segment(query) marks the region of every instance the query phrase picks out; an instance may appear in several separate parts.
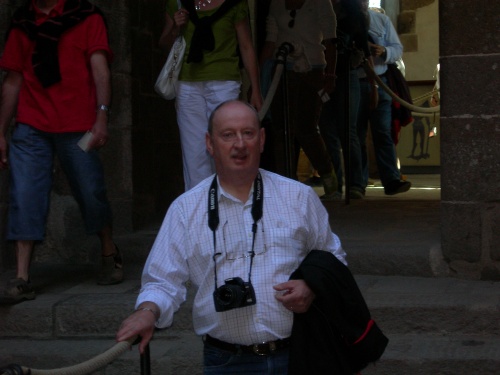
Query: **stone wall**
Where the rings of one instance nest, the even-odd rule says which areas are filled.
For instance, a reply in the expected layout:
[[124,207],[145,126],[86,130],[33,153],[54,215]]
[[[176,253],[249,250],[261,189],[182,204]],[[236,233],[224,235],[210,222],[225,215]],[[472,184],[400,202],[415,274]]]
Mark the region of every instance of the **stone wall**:
[[500,103],[498,99],[500,83],[500,38],[498,32],[498,16],[500,12],[500,2],[493,0],[485,0],[475,3],[464,0],[446,0],[439,3],[440,23],[441,106],[441,172],[442,190],[442,250],[456,274],[467,278],[500,279]]
[[175,114],[174,101],[167,101],[158,96],[153,89],[154,83],[166,59],[167,53],[159,49],[157,45],[165,20],[165,0],[153,0],[143,1],[129,0],[131,20],[131,52],[132,76],[131,81],[132,99],[132,120],[134,125],[132,132],[132,152],[134,156],[132,163],[132,169],[134,197],[134,227],[141,227],[149,223],[160,220],[164,215],[171,201],[184,191],[180,142]]

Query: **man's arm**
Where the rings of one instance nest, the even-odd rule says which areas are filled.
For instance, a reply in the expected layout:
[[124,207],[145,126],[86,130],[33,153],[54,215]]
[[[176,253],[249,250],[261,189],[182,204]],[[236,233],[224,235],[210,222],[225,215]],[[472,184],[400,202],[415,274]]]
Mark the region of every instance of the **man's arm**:
[[[103,105],[108,107],[110,104],[111,94],[110,71],[106,52],[102,51],[95,51],[90,58],[90,63],[93,77],[96,89],[97,106]],[[90,144],[90,148],[95,148],[104,146],[108,139],[108,131],[107,126],[109,113],[105,110],[97,110],[95,123],[92,129],[93,136]]]
[[383,18],[383,23],[385,30],[385,36],[383,41],[383,45],[374,44],[370,43],[370,48],[374,56],[379,57],[383,60],[385,64],[395,63],[398,59],[402,57],[403,51],[403,46],[401,43],[397,33],[389,17],[385,16]]
[[251,37],[251,33],[248,19],[244,19],[235,25],[242,60],[250,81],[251,87],[251,96],[249,102],[259,111],[262,106],[263,102],[260,87],[260,79],[257,58]]
[[8,165],[7,152],[7,147],[6,134],[17,107],[19,93],[23,80],[22,74],[14,71],[9,71],[5,76],[3,81],[1,93],[0,114],[0,169],[6,169]]
[[398,59],[402,57],[403,53],[403,46],[401,43],[397,33],[392,23],[387,16],[385,20],[386,22],[386,28],[387,32],[386,39],[386,47],[385,45],[386,53],[385,61],[387,64],[391,63],[395,63]]

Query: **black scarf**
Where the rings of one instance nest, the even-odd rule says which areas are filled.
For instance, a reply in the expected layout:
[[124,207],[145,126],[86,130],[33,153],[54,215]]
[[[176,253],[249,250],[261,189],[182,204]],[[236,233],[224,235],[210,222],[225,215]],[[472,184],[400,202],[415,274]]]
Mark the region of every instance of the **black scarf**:
[[219,19],[234,6],[242,0],[226,0],[215,13],[207,17],[198,18],[198,16],[194,5],[194,1],[190,0],[181,0],[182,6],[188,10],[190,19],[195,26],[195,30],[191,42],[187,59],[187,63],[192,63],[190,62],[198,63],[202,61],[203,57],[203,50],[212,51],[215,47],[215,40],[212,29],[212,24]]
[[25,5],[17,9],[13,16],[11,24],[7,33],[7,37],[13,28],[17,28],[26,33],[30,40],[35,41],[35,46],[32,57],[32,62],[35,74],[44,88],[46,88],[61,81],[58,53],[58,45],[61,35],[66,31],[79,23],[91,15],[97,13],[103,16],[102,12],[94,5],[85,0],[66,0],[62,14],[56,17],[48,19],[40,25],[36,25],[36,12],[31,0],[28,0]]

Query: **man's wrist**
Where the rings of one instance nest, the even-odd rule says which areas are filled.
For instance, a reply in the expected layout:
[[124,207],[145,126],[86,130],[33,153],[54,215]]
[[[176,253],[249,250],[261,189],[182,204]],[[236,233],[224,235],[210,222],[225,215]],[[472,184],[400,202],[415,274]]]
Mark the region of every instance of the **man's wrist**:
[[96,108],[96,112],[102,111],[105,112],[109,117],[110,111],[110,107],[108,105],[102,104],[98,104]]
[[159,320],[160,316],[160,312],[159,310],[152,307],[143,306],[139,306],[135,311],[135,312],[142,311],[148,311],[154,315],[156,321]]

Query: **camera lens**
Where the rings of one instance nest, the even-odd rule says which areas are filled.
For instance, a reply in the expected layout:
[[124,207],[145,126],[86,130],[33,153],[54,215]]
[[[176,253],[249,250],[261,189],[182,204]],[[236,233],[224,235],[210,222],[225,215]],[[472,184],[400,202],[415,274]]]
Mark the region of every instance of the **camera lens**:
[[239,306],[243,297],[243,293],[240,286],[234,285],[225,285],[220,287],[217,291],[217,299],[220,305],[227,307],[235,307]]

